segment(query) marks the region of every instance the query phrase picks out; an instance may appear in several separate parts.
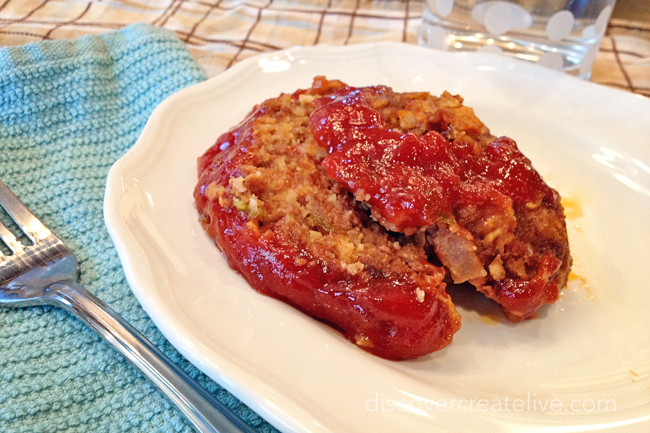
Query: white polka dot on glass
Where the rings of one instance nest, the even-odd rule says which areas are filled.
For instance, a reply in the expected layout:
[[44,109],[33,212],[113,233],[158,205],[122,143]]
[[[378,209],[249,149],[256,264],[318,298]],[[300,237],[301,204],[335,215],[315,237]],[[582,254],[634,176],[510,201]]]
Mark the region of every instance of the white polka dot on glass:
[[453,9],[454,4],[454,0],[436,0],[435,4],[436,6],[436,10],[439,15],[443,17],[445,17],[449,15]]
[[426,34],[427,47],[443,50],[447,49],[446,41],[447,33],[443,28],[436,26],[429,28]]
[[550,18],[546,27],[546,33],[551,41],[559,41],[569,35],[574,24],[574,16],[569,10],[564,10],[556,13]]
[[525,9],[519,5],[503,1],[486,1],[478,4],[471,10],[471,18],[477,23],[489,29],[495,29],[501,32],[505,27],[506,31],[523,29],[531,26],[533,21],[531,14]]
[[485,45],[476,50],[476,52],[492,54],[500,55],[503,54],[503,50],[499,47],[494,45]]
[[598,51],[599,47],[596,43],[590,47],[590,48],[585,55],[580,66],[580,74],[585,75],[589,73],[596,58]]
[[596,20],[595,27],[595,35],[599,36],[603,35],[607,27],[608,22],[613,9],[612,5],[607,5],[601,12]]
[[484,19],[484,24],[489,33],[495,35],[501,35],[507,32],[511,29],[514,19],[514,17],[511,8],[506,4],[500,2],[493,5],[486,11]]
[[563,67],[563,58],[561,54],[556,52],[547,52],[539,58],[537,63],[548,68],[552,69],[561,70]]

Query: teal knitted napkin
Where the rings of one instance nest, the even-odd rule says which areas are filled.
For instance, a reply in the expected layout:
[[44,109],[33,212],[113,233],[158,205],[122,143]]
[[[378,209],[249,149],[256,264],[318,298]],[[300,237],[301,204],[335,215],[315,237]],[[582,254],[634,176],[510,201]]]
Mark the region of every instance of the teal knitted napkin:
[[[0,49],[0,178],[73,250],[80,262],[80,283],[112,307],[214,395],[260,431],[274,430],[266,422],[187,362],[160,334],[129,290],[117,255],[104,224],[102,209],[106,178],[111,165],[134,144],[154,108],[164,99],[176,91],[206,79],[204,74],[180,41],[167,31],[140,24],[117,31],[70,41],[46,41],[25,46]],[[190,432],[190,428],[181,415],[147,382],[107,345],[81,323],[62,310],[49,307],[14,309],[0,307],[0,432]]]

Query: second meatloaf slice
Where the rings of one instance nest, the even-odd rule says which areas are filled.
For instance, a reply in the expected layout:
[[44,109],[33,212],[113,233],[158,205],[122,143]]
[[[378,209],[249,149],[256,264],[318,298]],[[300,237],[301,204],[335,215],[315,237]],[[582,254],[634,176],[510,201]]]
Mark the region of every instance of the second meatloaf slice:
[[[558,193],[547,185],[511,139],[493,137],[487,128],[463,102],[462,98],[445,93],[439,98],[426,93],[397,93],[384,86],[358,88],[341,88],[334,94],[316,101],[318,109],[311,116],[313,134],[317,142],[330,153],[323,163],[329,176],[338,181],[361,201],[375,220],[392,232],[401,232],[423,246],[444,265],[455,283],[469,282],[501,305],[506,316],[514,322],[532,317],[541,305],[555,302],[561,289],[566,283],[571,264],[564,214]],[[320,78],[317,85],[326,86],[327,80]]]

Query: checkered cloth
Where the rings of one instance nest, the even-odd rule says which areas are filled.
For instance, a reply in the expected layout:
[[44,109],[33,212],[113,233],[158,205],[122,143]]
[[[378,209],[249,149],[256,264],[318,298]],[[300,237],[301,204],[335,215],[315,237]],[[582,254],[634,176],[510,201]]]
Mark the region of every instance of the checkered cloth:
[[[0,0],[0,45],[19,45],[46,39],[67,39],[121,28],[136,22],[143,22],[170,29],[185,43],[208,76],[216,75],[243,59],[262,52],[277,50],[299,45],[308,46],[319,44],[340,45],[377,41],[400,41],[417,44],[417,30],[420,25],[424,0],[147,0],[120,1],[52,0]],[[650,97],[650,23],[612,20],[593,69],[592,81]]]

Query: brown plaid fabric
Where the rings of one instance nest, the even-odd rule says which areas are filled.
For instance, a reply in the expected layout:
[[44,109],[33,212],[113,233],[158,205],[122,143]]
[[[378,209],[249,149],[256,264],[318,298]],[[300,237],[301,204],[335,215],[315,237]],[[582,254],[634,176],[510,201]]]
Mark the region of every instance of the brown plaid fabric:
[[591,80],[598,83],[626,90],[650,97],[650,23],[631,22],[618,19],[612,19],[608,28],[608,32],[601,45],[594,67]]
[[[121,28],[136,22],[144,22],[172,30],[185,43],[208,76],[214,76],[241,60],[256,54],[296,46],[309,46],[318,44],[341,45],[377,41],[400,41],[417,44],[417,30],[421,21],[424,0],[147,0],[118,1],[58,0],[0,0],[0,45],[20,45],[46,39],[67,39]],[[650,24],[612,19],[594,66],[592,81],[650,97]]]

